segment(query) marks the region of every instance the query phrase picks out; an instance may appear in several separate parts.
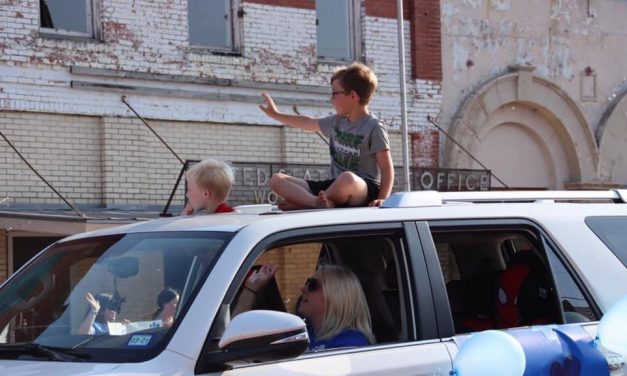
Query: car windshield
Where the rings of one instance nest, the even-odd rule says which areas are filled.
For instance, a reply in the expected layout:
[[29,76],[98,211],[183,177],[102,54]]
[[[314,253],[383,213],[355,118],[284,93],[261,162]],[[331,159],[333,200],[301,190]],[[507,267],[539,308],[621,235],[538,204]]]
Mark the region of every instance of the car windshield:
[[38,256],[0,288],[0,358],[28,359],[32,357],[47,357],[53,360],[71,359],[76,355],[97,361],[114,362],[141,361],[160,352],[199,288],[233,234],[224,232],[163,232],[159,233],[141,233],[96,237],[57,243]]

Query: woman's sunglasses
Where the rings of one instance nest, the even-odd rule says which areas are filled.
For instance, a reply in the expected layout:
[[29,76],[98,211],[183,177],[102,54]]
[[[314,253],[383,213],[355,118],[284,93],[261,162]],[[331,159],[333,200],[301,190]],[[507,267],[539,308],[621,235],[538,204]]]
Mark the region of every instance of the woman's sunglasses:
[[309,292],[314,292],[320,288],[321,288],[321,284],[320,283],[317,279],[313,278],[307,278],[305,282],[305,286],[306,286]]

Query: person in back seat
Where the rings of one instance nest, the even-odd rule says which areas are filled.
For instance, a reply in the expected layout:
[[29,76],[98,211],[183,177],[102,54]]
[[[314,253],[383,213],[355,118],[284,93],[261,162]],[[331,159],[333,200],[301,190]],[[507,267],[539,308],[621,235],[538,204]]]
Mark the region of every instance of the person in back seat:
[[157,299],[157,305],[158,309],[152,314],[152,320],[162,320],[162,326],[168,328],[172,326],[174,322],[177,308],[179,300],[179,295],[177,291],[172,288],[167,287],[158,294]]
[[88,292],[85,296],[88,306],[86,313],[79,329],[79,333],[82,334],[98,335],[109,334],[109,323],[116,321],[124,299],[107,293],[102,293],[95,296]]

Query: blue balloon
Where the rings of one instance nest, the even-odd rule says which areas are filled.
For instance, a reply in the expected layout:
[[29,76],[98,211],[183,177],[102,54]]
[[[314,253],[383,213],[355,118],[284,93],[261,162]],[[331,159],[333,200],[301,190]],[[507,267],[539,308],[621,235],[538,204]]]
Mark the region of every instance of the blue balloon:
[[526,363],[524,351],[520,343],[513,337],[505,332],[494,330],[489,330],[474,334],[462,344],[453,361],[453,374],[459,376],[501,376],[505,375],[514,376],[521,376],[524,374]]
[[627,296],[625,296],[616,303],[604,314],[599,323],[598,326],[597,336],[600,343],[604,348],[621,355],[627,360]]

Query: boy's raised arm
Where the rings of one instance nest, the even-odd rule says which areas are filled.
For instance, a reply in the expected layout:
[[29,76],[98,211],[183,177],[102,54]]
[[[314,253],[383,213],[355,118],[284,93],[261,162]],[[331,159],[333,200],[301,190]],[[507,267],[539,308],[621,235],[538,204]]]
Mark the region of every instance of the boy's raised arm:
[[307,131],[316,132],[320,131],[319,123],[318,119],[312,118],[307,116],[286,114],[278,111],[270,95],[263,91],[262,96],[265,102],[265,106],[261,104],[259,107],[266,115],[286,125],[296,128],[302,129]]

